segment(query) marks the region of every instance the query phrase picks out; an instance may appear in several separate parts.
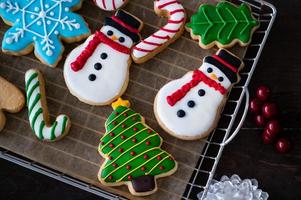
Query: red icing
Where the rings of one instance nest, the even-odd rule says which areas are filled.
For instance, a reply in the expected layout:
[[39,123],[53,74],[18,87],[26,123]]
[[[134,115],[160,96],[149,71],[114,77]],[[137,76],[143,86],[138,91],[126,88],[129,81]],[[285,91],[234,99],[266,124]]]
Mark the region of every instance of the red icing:
[[167,101],[170,106],[173,106],[185,96],[190,90],[196,86],[201,82],[203,82],[207,85],[213,88],[218,91],[223,95],[224,95],[227,93],[227,89],[225,88],[220,84],[206,76],[204,73],[198,70],[195,70],[193,74],[193,76],[192,80],[188,83],[184,85],[179,89],[169,96],[167,97]]
[[110,18],[122,26],[127,29],[131,32],[138,34],[139,32],[139,30],[131,27],[131,26],[127,24],[121,20],[117,17],[115,16],[113,16]]
[[225,61],[217,55],[212,55],[213,58],[217,60],[221,63],[227,67],[232,71],[236,73],[238,72],[238,69],[232,66],[232,65]]
[[176,1],[172,1],[161,5],[157,8],[161,9],[169,5],[173,4],[177,4],[179,3],[175,0]]
[[124,46],[119,44],[120,43],[115,42],[106,36],[101,32],[97,30],[93,38],[86,47],[76,59],[75,61],[71,63],[71,66],[72,70],[76,72],[82,69],[89,58],[94,52],[97,47],[100,43],[104,43],[108,45],[115,50],[125,54],[130,54],[131,50],[128,48]]

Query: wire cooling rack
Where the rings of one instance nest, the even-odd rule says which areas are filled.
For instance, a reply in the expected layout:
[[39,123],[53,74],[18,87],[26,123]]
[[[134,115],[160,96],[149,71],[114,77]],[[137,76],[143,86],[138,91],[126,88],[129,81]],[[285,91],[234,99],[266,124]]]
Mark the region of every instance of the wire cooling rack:
[[[274,6],[264,1],[254,0],[232,0],[234,4],[246,3],[251,7],[253,15],[260,21],[260,28],[254,33],[251,44],[248,47],[247,51],[243,60],[246,65],[241,73],[241,81],[233,87],[224,110],[218,126],[211,134],[208,138],[204,149],[192,175],[184,193],[182,199],[188,200],[193,199],[191,200],[197,199],[197,194],[203,191],[201,199],[202,199],[206,196],[206,192],[213,177],[224,148],[235,136],[238,132],[245,118],[248,109],[249,97],[248,89],[247,88],[256,66],[276,16],[276,10]],[[241,117],[236,117],[239,115],[240,105],[245,101],[245,106],[244,111]],[[237,126],[233,132],[232,131],[237,119],[240,119]]]
[[[251,7],[254,16],[258,18],[261,24],[259,29],[253,34],[253,38],[251,43],[248,47],[246,54],[243,60],[246,65],[241,73],[241,80],[238,84],[234,86],[229,96],[228,101],[224,109],[220,122],[215,130],[210,135],[205,142],[206,144],[201,155],[184,193],[181,199],[189,200],[193,200],[197,199],[197,194],[203,191],[203,199],[213,177],[224,148],[235,136],[241,127],[247,113],[249,97],[247,88],[252,76],[276,16],[276,10],[274,6],[264,1],[256,0],[232,0],[231,2],[235,4],[246,3]],[[126,198],[111,193],[84,182],[76,179],[54,170],[43,166],[19,155],[13,153],[2,148],[0,148],[0,158],[4,159],[29,169],[63,182],[99,196],[105,199],[118,200],[122,200]],[[240,117],[240,108],[242,103],[245,103],[243,114]],[[236,120],[240,119],[238,123]]]

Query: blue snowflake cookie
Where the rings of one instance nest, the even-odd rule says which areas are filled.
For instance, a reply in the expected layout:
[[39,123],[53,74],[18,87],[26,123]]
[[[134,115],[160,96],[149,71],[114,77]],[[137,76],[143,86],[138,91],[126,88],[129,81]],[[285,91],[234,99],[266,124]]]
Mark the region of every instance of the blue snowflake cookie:
[[5,34],[2,43],[2,51],[15,55],[23,55],[32,51],[34,45],[35,51],[35,55],[44,63],[50,66],[55,67],[60,59],[64,49],[60,40],[61,39],[67,42],[74,42],[84,38],[90,35],[90,31],[84,20],[80,15],[73,13],[73,11],[80,8],[82,3],[81,0],[0,0],[0,15],[7,24],[12,26]]

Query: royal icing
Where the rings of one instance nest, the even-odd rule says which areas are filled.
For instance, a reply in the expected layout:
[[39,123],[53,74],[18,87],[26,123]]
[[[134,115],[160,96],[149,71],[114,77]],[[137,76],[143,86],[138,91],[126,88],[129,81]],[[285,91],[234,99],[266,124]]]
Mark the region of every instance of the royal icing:
[[13,26],[5,33],[2,43],[2,50],[6,52],[19,53],[29,48],[33,44],[35,48],[35,54],[42,62],[50,66],[55,66],[58,62],[61,56],[63,49],[60,39],[71,41],[74,39],[82,38],[89,35],[91,33],[82,17],[72,12],[73,9],[79,7],[81,4],[81,0],[13,0],[0,0],[0,14],[5,21],[6,21]]
[[171,134],[179,138],[189,140],[201,138],[207,136],[214,128],[220,115],[221,109],[224,105],[226,96],[232,85],[236,83],[238,79],[238,70],[242,67],[242,62],[236,57],[225,50],[219,50],[216,55],[206,57],[201,67],[193,72],[189,72],[181,78],[170,82],[161,88],[158,93],[154,104],[156,117],[162,127]]
[[129,0],[93,0],[96,5],[102,9],[107,11],[111,11],[116,10],[120,8],[125,5],[128,1]]
[[123,93],[126,88],[129,77],[129,68],[131,61],[130,50],[133,45],[140,37],[138,33],[140,29],[141,23],[137,21],[132,22],[134,18],[127,13],[119,9],[115,16],[106,19],[105,24],[101,29],[87,39],[85,43],[76,48],[70,53],[65,62],[64,69],[64,75],[66,83],[72,94],[84,102],[93,105],[101,105],[110,104],[115,99]]
[[175,0],[156,0],[154,4],[155,4],[155,9],[162,15],[161,13],[167,12],[166,16],[169,18],[167,24],[155,33],[143,40],[133,48],[132,56],[134,61],[138,63],[145,62],[153,56],[163,50],[161,47],[166,44],[177,39],[180,36],[184,29],[184,25],[186,18],[185,10],[182,5],[182,4]]
[[100,154],[106,159],[101,168],[99,174],[100,181],[105,184],[116,183],[122,183],[131,182],[133,185],[136,193],[143,192],[149,192],[153,191],[156,184],[150,184],[150,188],[145,187],[144,183],[139,184],[135,184],[137,180],[140,182],[141,177],[151,178],[155,182],[155,177],[158,176],[162,177],[165,174],[170,173],[175,170],[177,165],[172,156],[161,149],[162,139],[157,133],[145,124],[142,116],[131,109],[122,104],[123,100],[119,99],[115,104],[115,109],[105,122],[106,132],[102,138],[99,147]]
[[31,69],[26,72],[25,77],[25,88],[27,100],[28,112],[29,119],[30,125],[35,134],[39,140],[48,141],[54,141],[60,138],[68,133],[71,123],[69,117],[65,115],[59,115],[51,126],[49,122],[48,110],[47,105],[41,102],[46,102],[46,97],[44,93],[45,89],[44,88],[44,83],[43,78],[38,70]]
[[257,27],[259,26],[259,22],[253,17],[250,9],[247,4],[243,3],[238,7],[231,3],[227,2],[219,2],[216,6],[208,4],[202,4],[199,8],[198,12],[191,17],[191,21],[186,25],[187,29],[191,32],[192,37],[199,40],[201,47],[206,48],[210,48],[216,44],[220,48],[235,44],[238,41],[240,45],[245,46],[250,42],[252,34]]
[[15,113],[19,112],[23,107],[25,103],[25,99],[21,91],[14,85],[5,79],[0,76],[0,132],[4,127],[6,122],[6,118],[4,112]]

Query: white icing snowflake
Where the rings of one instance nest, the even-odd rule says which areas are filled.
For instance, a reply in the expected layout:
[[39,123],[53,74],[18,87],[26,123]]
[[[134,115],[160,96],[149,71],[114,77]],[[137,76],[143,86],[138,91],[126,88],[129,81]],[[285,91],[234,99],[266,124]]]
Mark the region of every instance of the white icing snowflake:
[[82,17],[72,12],[72,8],[81,4],[81,0],[0,0],[0,14],[4,20],[9,22],[13,25],[5,34],[2,44],[2,49],[5,51],[19,52],[25,49],[34,42],[36,55],[46,63],[53,66],[59,58],[63,50],[63,48],[59,38],[65,38],[65,39],[83,36],[84,35],[88,35],[90,32],[85,22]]

